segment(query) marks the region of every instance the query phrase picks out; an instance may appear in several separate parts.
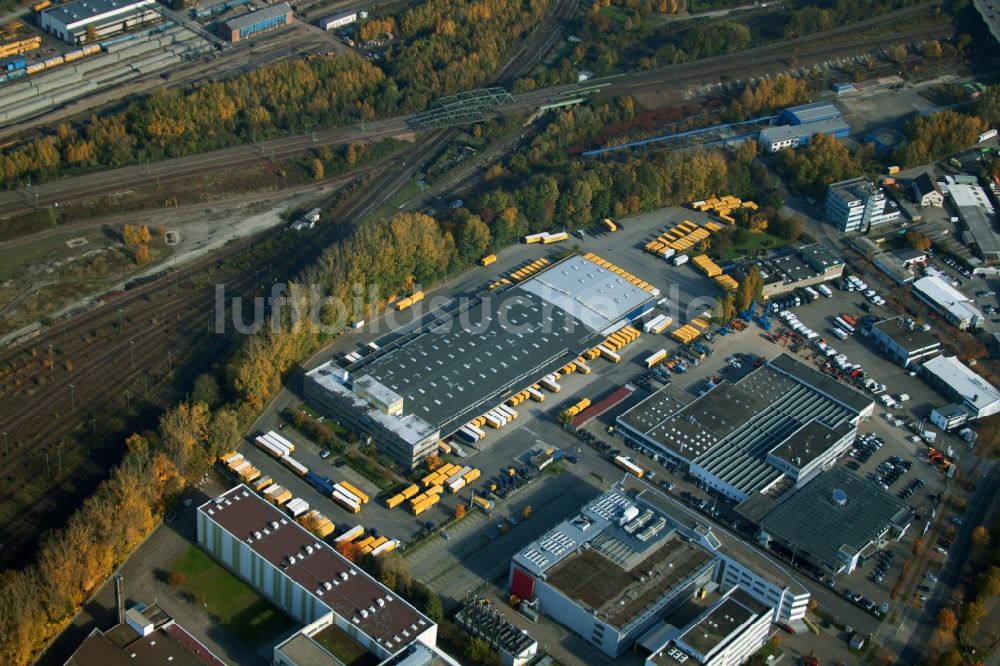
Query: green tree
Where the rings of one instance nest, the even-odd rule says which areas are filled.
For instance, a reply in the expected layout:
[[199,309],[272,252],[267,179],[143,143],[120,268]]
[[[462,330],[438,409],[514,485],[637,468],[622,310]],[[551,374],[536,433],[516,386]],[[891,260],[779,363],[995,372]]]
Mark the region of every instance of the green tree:
[[465,263],[472,263],[485,255],[489,246],[491,237],[489,228],[478,215],[469,214],[463,217],[457,230],[455,242],[458,253]]
[[730,321],[736,316],[735,301],[735,296],[733,291],[726,291],[722,296],[717,299],[716,312],[716,318],[717,322],[722,323]]
[[485,641],[478,637],[470,637],[465,644],[465,653],[469,660],[474,663],[483,665],[491,663],[493,657],[493,653],[490,647]]
[[192,390],[192,398],[194,402],[203,402],[211,408],[215,408],[220,404],[221,398],[221,391],[218,383],[214,376],[208,373],[201,373],[196,378]]

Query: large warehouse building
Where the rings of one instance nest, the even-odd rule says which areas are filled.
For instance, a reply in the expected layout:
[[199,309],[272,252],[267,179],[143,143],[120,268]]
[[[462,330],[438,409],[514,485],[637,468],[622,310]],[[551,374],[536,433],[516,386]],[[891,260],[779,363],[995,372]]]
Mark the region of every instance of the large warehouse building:
[[435,449],[440,439],[576,358],[612,332],[630,323],[653,307],[658,290],[641,282],[637,284],[597,262],[598,258],[574,255],[523,281],[461,303],[437,316],[429,323],[343,370],[332,361],[306,374],[305,395],[310,404],[355,431],[372,436],[379,448],[410,468]]
[[867,335],[877,347],[893,360],[906,369],[924,359],[938,355],[941,351],[941,342],[929,332],[924,330],[913,320],[907,317],[898,316],[875,322],[872,326],[862,330],[863,334]]
[[416,641],[434,649],[437,637],[437,625],[391,591],[245,486],[240,484],[197,508],[197,541],[200,546],[285,612],[307,626],[275,649],[274,663],[287,666],[338,662],[318,660],[308,655],[329,655],[324,645],[356,644],[371,654],[371,663],[379,663],[407,650]]
[[88,31],[100,38],[119,33],[126,29],[159,20],[161,15],[154,9],[156,0],[79,0],[50,7],[39,13],[39,23],[42,30],[72,44],[81,44],[88,41]]
[[740,631],[752,631],[758,638],[746,642],[751,653],[761,646],[760,623],[796,621],[804,615],[810,594],[777,565],[754,551],[751,562],[740,562],[728,536],[717,535],[695,515],[672,500],[628,477],[583,507],[579,515],[558,525],[514,556],[509,573],[510,593],[538,605],[536,609],[583,637],[607,655],[617,657],[637,642],[652,653],[662,652],[669,645],[690,654],[710,654],[732,642],[731,632],[721,633],[711,645],[698,640],[688,631],[734,592],[754,619]]
[[616,419],[621,433],[626,439],[657,451],[684,466],[707,486],[741,502],[786,480],[802,486],[851,447],[860,420],[874,412],[874,403],[864,395],[807,366],[784,353],[734,383],[725,380],[694,400],[669,386],[636,405]]
[[912,520],[913,513],[906,503],[869,480],[854,473],[841,465],[820,475],[806,486],[788,495],[761,520],[759,537],[762,543],[776,543],[797,559],[807,560],[819,571],[826,574],[848,574],[873,557],[888,541],[902,539]]

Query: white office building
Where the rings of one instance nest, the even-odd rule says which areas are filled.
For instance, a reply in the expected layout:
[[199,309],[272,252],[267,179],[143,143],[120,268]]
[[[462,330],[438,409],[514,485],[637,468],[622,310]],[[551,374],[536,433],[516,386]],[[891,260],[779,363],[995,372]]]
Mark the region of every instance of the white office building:
[[886,197],[884,191],[866,178],[861,177],[830,184],[827,193],[825,215],[828,221],[843,232],[866,231],[872,227],[897,220],[900,215],[899,205]]
[[961,330],[976,329],[981,328],[984,322],[984,314],[974,305],[974,301],[940,277],[936,275],[932,275],[915,280],[912,293],[929,306],[950,323]]

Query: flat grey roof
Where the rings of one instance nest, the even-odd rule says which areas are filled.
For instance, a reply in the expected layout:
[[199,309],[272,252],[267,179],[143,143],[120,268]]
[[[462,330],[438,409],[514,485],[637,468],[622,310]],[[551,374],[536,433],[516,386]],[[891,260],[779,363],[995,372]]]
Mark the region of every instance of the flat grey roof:
[[708,655],[715,649],[730,639],[732,633],[753,617],[757,617],[770,610],[752,598],[738,586],[733,592],[725,597],[688,627],[675,640],[684,643],[703,655]]
[[445,313],[386,352],[350,368],[352,377],[370,376],[404,398],[403,414],[414,416],[447,433],[572,360],[602,339],[600,331],[654,298],[652,293],[638,288],[587,259],[574,255],[519,285],[475,299],[459,312]]
[[[837,554],[853,555],[879,536],[901,513],[910,511],[905,502],[876,485],[873,481],[860,476],[842,466],[837,466],[819,475],[803,487],[789,496],[761,521],[761,530],[787,544],[794,544],[797,551],[834,569],[841,568],[844,559]],[[837,506],[833,500],[834,489],[845,492],[848,500],[844,506]]]
[[838,108],[832,104],[828,102],[819,101],[795,106],[787,108],[785,112],[789,114],[793,114],[803,123],[812,123],[818,121],[818,119],[825,118],[834,114],[840,116],[841,114]]
[[769,488],[783,473],[767,462],[767,454],[815,419],[826,429],[806,429],[803,440],[789,442],[786,449],[775,454],[802,458],[819,456],[825,449],[812,451],[812,447],[843,435],[860,413],[872,405],[870,400],[821,373],[809,369],[785,354],[754,370],[735,384],[723,381],[685,406],[661,391],[641,402],[620,417],[619,422],[639,432],[662,448],[700,467],[748,495]]
[[782,354],[769,362],[769,364],[821,392],[852,410],[860,413],[872,406],[873,401],[860,392],[841,383],[829,376],[807,366],[788,354]]
[[815,134],[821,133],[826,134],[832,134],[850,130],[850,126],[844,121],[839,118],[814,121],[808,121],[798,125],[785,125],[769,127],[762,130],[761,135],[765,143],[780,141],[797,138],[801,139],[810,137]]
[[958,211],[959,215],[973,237],[976,246],[981,254],[988,258],[995,258],[1000,255],[1000,240],[994,230],[997,222],[997,215],[987,209],[977,206],[959,206]]
[[291,12],[291,8],[288,4],[283,2],[278,4],[270,5],[257,10],[245,13],[227,20],[224,24],[231,30],[240,30],[256,24],[264,20],[278,16],[287,14]]
[[910,354],[934,348],[940,348],[941,344],[931,333],[915,327],[914,330],[909,330],[904,324],[901,316],[883,320],[876,322],[873,326]]
[[48,16],[64,24],[71,24],[110,12],[119,10],[139,7],[143,5],[153,4],[153,0],[77,0],[77,1],[51,7],[42,11]]
[[835,267],[844,265],[844,259],[822,243],[813,243],[802,247],[798,250],[806,260],[812,264],[814,268],[821,269],[825,271]]
[[817,420],[811,420],[790,435],[769,453],[800,469],[807,465],[826,451],[849,432],[852,428],[847,422],[841,422],[832,428]]

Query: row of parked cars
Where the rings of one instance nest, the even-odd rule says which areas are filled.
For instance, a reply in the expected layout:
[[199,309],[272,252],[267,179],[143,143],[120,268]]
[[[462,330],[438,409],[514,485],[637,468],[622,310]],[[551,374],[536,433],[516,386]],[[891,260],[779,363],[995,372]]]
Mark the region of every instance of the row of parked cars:
[[872,581],[877,584],[881,584],[891,565],[895,555],[890,551],[882,551],[879,555],[871,575]]
[[857,437],[854,447],[849,455],[861,463],[867,462],[870,457],[884,445],[884,440],[873,433],[866,433]]
[[888,613],[889,607],[889,602],[884,602],[880,605],[858,593],[854,592],[849,589],[844,589],[844,596],[856,605],[862,608],[871,614],[880,619]]
[[907,500],[921,488],[926,484],[923,478],[915,478],[908,482],[908,483],[897,495],[902,499]]
[[891,456],[880,464],[869,477],[886,490],[887,490],[902,476],[908,472],[912,465],[912,461],[900,459],[898,456]]

